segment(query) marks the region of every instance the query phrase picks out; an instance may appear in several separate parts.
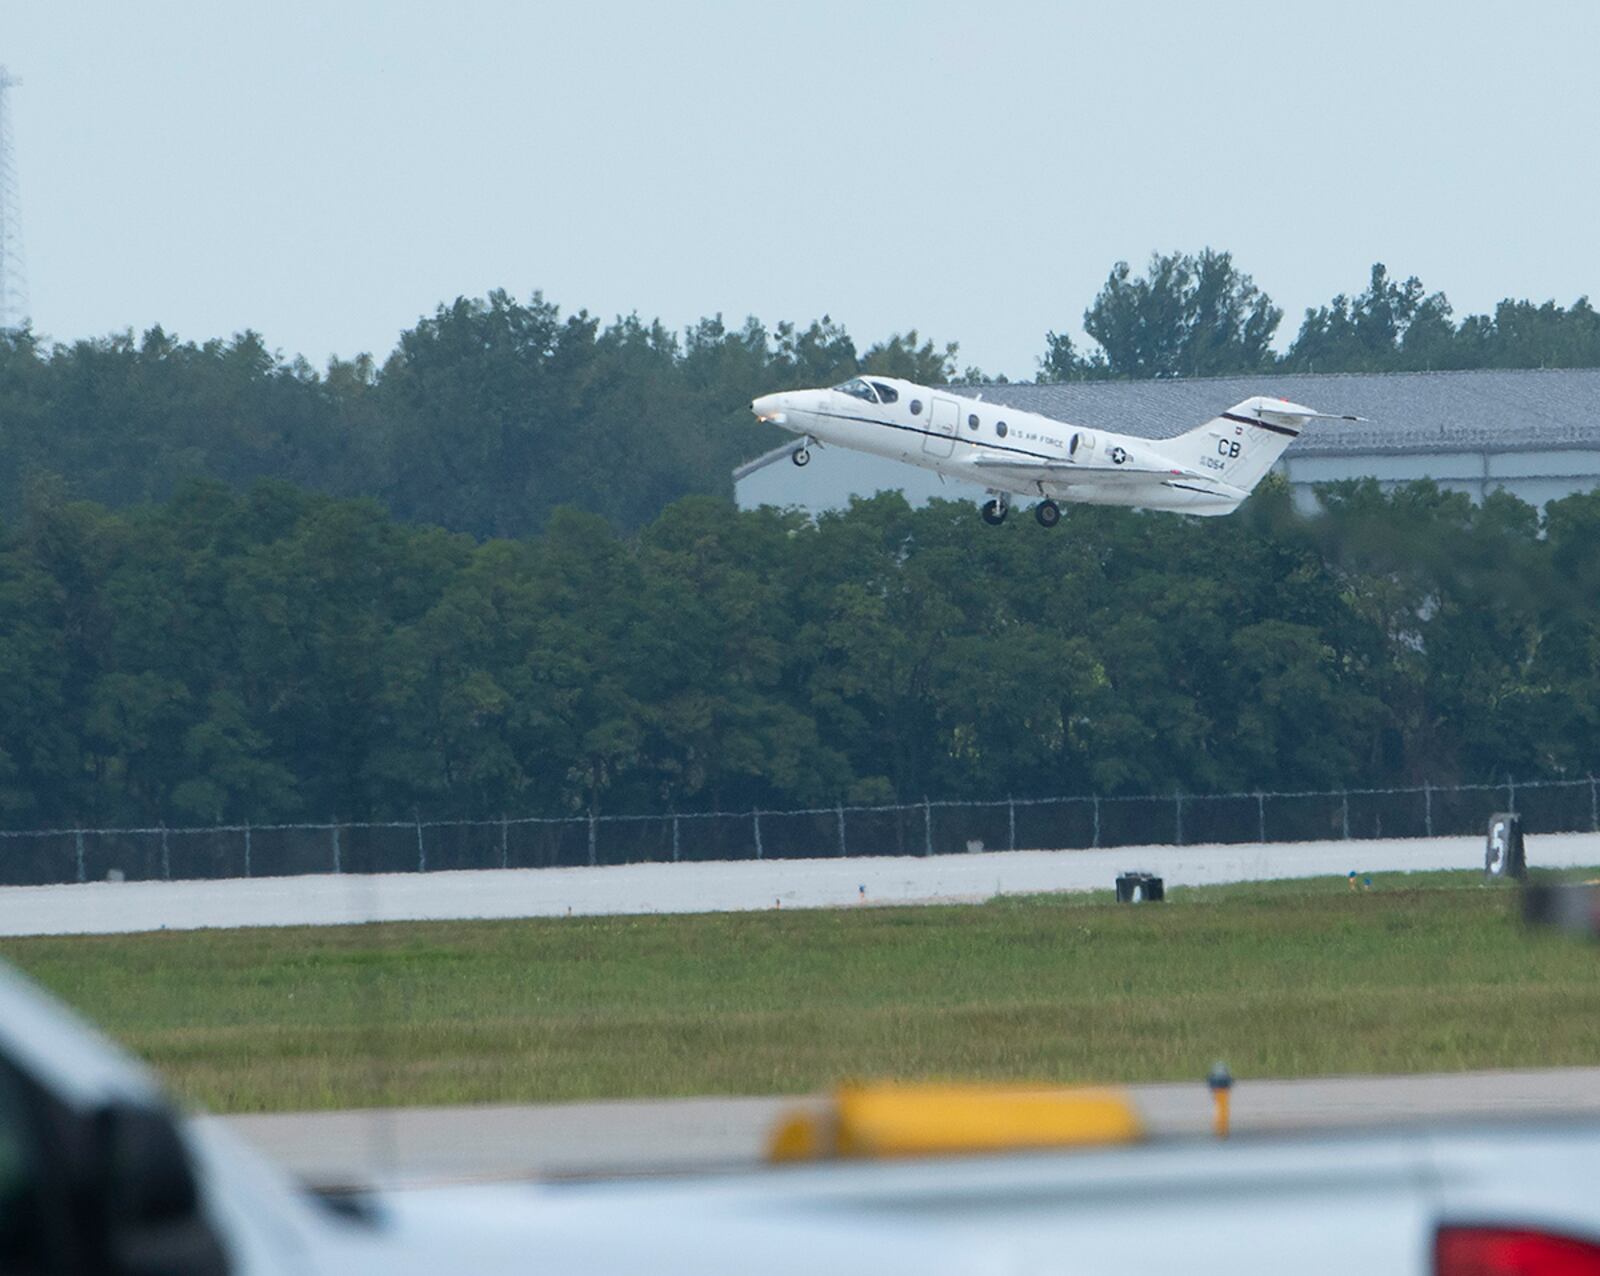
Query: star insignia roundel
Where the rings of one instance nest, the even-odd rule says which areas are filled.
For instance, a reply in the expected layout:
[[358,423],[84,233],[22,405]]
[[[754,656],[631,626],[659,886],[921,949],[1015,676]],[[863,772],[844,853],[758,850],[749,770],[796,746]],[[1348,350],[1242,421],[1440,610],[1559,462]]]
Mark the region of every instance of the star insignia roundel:
[[1111,460],[1114,464],[1121,465],[1127,460],[1127,451],[1123,448],[1119,446],[1112,449],[1109,454]]

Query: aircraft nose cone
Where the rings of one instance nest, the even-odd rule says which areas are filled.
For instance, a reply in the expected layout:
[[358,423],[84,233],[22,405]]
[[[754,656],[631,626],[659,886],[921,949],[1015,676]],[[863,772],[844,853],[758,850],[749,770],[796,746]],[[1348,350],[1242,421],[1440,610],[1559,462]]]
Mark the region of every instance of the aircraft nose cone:
[[763,420],[770,420],[783,416],[783,396],[778,394],[770,394],[755,398],[751,404],[751,409],[754,415]]

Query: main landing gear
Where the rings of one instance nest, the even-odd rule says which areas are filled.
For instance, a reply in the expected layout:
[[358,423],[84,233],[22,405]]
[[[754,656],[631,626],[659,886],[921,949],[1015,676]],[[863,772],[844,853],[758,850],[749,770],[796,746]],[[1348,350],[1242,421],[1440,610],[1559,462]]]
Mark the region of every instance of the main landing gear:
[[[991,526],[998,526],[1005,522],[1009,511],[1009,502],[1004,494],[994,494],[980,506],[980,513],[985,523]],[[1038,523],[1045,528],[1054,528],[1060,521],[1063,515],[1059,506],[1054,500],[1046,498],[1034,506],[1033,512]]]
[[809,440],[791,454],[791,460],[796,467],[803,467],[809,463],[811,459],[809,447]]

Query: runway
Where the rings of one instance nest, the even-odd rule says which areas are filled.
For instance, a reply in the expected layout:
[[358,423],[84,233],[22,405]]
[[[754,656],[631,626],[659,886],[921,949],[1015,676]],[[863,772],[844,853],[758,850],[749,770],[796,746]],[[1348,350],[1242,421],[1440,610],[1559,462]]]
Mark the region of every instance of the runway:
[[[126,933],[158,930],[577,915],[682,913],[896,904],[975,902],[1006,894],[1108,889],[1123,869],[1146,869],[1162,875],[1170,887],[1362,872],[1389,873],[1482,866],[1483,839],[1474,837],[1236,845],[1123,847],[1109,850],[989,852],[941,856],[667,863],[588,868],[488,870],[372,875],[309,875],[297,877],[0,887],[0,936]],[[1600,864],[1600,834],[1564,834],[1528,839],[1529,866],[1567,868]]]
[[[814,1097],[702,1097],[542,1105],[427,1108],[214,1117],[285,1167],[314,1183],[351,1186],[378,1182],[426,1183],[746,1170],[761,1164],[768,1135],[783,1114],[822,1102]],[[1600,1119],[1599,1067],[1515,1071],[1287,1080],[1240,1080],[1232,1093],[1232,1126],[1237,1136],[1436,1121]],[[1211,1131],[1212,1100],[1199,1079],[1190,1083],[1139,1085],[1127,1089],[1153,1138],[1205,1136]]]

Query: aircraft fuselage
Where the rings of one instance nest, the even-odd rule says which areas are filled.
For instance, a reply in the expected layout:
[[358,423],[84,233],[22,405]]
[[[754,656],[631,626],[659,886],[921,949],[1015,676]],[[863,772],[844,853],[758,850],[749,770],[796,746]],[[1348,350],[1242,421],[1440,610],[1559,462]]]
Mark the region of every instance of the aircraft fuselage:
[[[848,448],[912,464],[999,493],[1092,504],[1125,505],[1218,514],[1230,512],[1246,493],[1222,479],[1228,448],[1236,446],[1224,438],[1213,481],[1202,456],[1184,463],[1166,455],[1157,441],[1080,427],[1030,412],[892,378],[863,376],[844,384],[866,388],[867,396],[841,387],[784,392],[756,398],[751,407],[758,417],[822,445]],[[1150,475],[1150,481],[1129,484],[1135,474]]]

